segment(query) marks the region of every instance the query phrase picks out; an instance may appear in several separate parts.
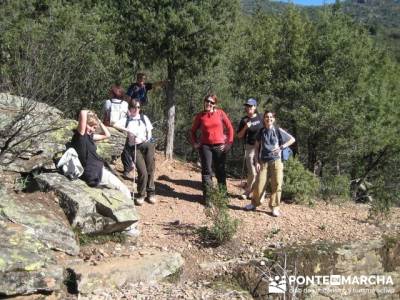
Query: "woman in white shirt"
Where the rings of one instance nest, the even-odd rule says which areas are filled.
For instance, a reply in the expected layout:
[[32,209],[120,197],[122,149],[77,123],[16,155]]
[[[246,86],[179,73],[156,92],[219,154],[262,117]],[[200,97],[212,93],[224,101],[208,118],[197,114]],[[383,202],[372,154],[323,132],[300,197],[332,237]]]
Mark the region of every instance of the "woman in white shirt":
[[146,115],[140,114],[140,101],[133,100],[129,105],[128,117],[121,119],[112,126],[115,128],[128,133],[128,140],[126,144],[126,147],[131,156],[136,168],[138,172],[138,197],[135,197],[135,201],[137,205],[142,205],[146,199],[150,203],[156,203],[154,178],[155,160],[155,145],[150,142],[152,135],[152,131],[153,127],[149,119]]

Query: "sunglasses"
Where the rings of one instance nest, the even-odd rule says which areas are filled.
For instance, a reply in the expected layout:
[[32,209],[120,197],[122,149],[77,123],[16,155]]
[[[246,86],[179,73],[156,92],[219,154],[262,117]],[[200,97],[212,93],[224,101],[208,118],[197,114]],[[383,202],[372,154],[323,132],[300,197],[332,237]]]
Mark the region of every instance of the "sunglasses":
[[211,101],[207,99],[207,100],[204,101],[205,103],[209,103],[213,105],[215,105],[215,102]]

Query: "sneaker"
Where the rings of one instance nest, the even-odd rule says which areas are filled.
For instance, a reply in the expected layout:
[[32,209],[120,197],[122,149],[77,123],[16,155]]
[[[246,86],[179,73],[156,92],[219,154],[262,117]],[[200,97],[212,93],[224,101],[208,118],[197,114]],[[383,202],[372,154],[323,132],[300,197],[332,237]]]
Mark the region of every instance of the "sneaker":
[[243,194],[239,197],[243,200],[247,200],[248,198],[248,194],[246,193]]
[[279,207],[273,207],[272,210],[272,215],[275,217],[279,217],[280,215]]
[[253,204],[249,204],[245,206],[244,209],[244,210],[248,211],[252,211],[256,210],[256,208]]
[[143,197],[139,197],[135,199],[135,204],[138,206],[140,206],[144,204],[145,198]]
[[133,224],[135,225],[132,225],[124,230],[124,233],[129,236],[134,237],[138,237],[140,235],[140,231],[137,227],[137,224]]
[[155,195],[151,195],[147,197],[147,201],[152,204],[155,204],[157,202],[156,197]]

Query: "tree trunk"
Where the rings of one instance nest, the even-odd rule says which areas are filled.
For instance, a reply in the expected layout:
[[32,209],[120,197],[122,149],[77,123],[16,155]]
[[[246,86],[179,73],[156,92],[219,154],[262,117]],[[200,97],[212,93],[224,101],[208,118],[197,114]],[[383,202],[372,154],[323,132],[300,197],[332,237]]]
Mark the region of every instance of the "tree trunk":
[[166,109],[167,129],[167,133],[165,139],[165,144],[166,146],[165,151],[165,155],[166,159],[172,159],[173,157],[174,142],[175,120],[175,80],[176,74],[171,66],[168,66],[168,83],[166,91],[167,103]]
[[312,172],[314,171],[314,167],[317,161],[316,145],[315,142],[316,141],[315,136],[311,136],[313,137],[308,137],[307,144],[308,144],[307,146],[308,150],[307,163],[308,170]]

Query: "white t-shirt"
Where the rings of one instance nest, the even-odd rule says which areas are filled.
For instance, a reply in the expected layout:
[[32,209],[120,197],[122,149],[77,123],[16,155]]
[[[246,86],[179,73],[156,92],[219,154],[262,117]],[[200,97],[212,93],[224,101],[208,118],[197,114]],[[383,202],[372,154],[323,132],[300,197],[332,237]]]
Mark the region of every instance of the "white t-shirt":
[[[142,143],[149,140],[152,136],[152,131],[153,127],[148,117],[145,114],[143,117],[146,124],[144,124],[140,117],[139,113],[137,116],[131,116],[127,127],[126,127],[129,131],[128,136],[129,141],[129,145],[133,146],[133,145]],[[126,122],[127,118],[126,117],[119,120],[115,125],[119,127],[125,128]]]

